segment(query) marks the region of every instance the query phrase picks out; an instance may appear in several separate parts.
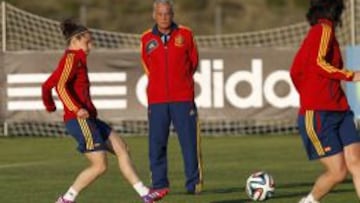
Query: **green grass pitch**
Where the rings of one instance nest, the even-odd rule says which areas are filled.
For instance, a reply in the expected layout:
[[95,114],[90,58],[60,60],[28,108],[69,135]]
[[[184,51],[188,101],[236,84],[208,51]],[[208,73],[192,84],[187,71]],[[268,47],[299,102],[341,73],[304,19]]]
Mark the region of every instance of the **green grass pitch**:
[[[276,183],[275,197],[266,202],[273,203],[295,203],[309,191],[314,180],[321,171],[320,163],[307,161],[299,136],[254,136],[232,137],[205,137],[202,141],[205,186],[202,194],[198,196],[185,195],[184,183],[183,164],[177,139],[173,136],[169,141],[169,176],[171,183],[171,192],[161,203],[242,203],[251,202],[246,196],[244,189],[245,181],[249,174],[258,170],[264,170],[273,175]],[[81,169],[87,165],[85,158],[75,151],[75,142],[70,138],[0,138],[0,203],[49,203],[54,202],[58,195],[64,192]],[[77,200],[78,203],[134,203],[141,202],[130,186],[125,182],[117,168],[115,158],[109,155],[109,169],[107,173],[82,193]],[[139,174],[145,183],[149,184],[149,177],[147,147],[147,137],[127,137],[126,140],[131,149],[131,153]],[[334,189],[322,202],[328,203],[353,203],[358,202],[350,177],[346,181]]]

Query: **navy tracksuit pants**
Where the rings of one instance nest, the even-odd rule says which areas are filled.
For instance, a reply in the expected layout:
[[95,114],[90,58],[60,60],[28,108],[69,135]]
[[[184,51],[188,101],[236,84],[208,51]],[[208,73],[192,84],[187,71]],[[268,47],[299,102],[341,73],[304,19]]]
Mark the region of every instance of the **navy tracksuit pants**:
[[169,187],[169,182],[167,174],[168,171],[167,166],[167,147],[171,121],[178,135],[179,142],[180,142],[185,169],[186,179],[186,187],[188,192],[200,192],[202,185],[202,170],[201,161],[200,138],[198,131],[197,110],[194,102],[175,102],[173,103],[169,103],[153,104],[149,105],[148,113],[149,123],[149,147],[150,167],[152,174],[152,180],[153,188],[157,189],[162,188]]

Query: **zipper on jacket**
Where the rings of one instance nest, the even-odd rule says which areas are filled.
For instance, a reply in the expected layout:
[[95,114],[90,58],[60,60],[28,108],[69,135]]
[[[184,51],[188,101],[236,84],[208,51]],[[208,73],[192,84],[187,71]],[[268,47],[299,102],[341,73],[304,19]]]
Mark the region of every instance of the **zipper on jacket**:
[[168,59],[168,46],[166,45],[164,46],[165,52],[165,72],[166,76],[165,74],[166,78],[166,91],[168,99],[169,100],[170,100],[169,83],[169,74]]

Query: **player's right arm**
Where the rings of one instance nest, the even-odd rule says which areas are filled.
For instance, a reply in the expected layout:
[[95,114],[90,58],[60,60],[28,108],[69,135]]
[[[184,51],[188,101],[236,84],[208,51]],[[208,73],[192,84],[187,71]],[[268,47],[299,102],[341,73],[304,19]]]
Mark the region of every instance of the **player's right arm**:
[[293,83],[298,92],[300,92],[300,88],[302,79],[303,77],[303,62],[304,64],[303,56],[302,56],[304,52],[303,51],[303,47],[301,47],[295,57],[293,61],[293,63],[290,70],[290,76]]
[[148,76],[149,74],[149,67],[148,63],[149,64],[148,60],[149,60],[147,55],[146,46],[144,36],[147,32],[148,32],[150,31],[146,31],[143,35],[141,39],[140,49],[141,55],[141,60],[144,71]]
[[57,74],[55,70],[50,76],[42,85],[42,100],[45,107],[48,112],[52,112],[56,110],[56,106],[52,95],[52,90],[56,84],[58,80]]

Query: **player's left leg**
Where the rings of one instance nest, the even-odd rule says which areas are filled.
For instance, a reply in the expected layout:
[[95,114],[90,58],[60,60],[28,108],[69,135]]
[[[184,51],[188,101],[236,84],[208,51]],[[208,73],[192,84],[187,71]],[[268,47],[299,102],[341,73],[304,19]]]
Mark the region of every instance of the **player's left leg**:
[[118,161],[118,166],[123,175],[126,179],[134,188],[145,203],[151,203],[155,201],[163,198],[168,192],[168,190],[151,190],[143,184],[139,177],[137,173],[134,165],[131,159],[127,145],[124,140],[113,131],[110,126],[109,126],[104,122],[96,118],[96,129],[102,134],[103,138],[106,142],[108,150],[116,156]]
[[356,190],[358,198],[360,199],[360,143],[355,143],[345,147],[344,151],[345,155],[346,164],[352,176],[353,180],[354,186]]
[[200,130],[198,124],[198,118],[196,106],[194,102],[178,102],[170,104],[170,112],[172,120],[178,136],[181,147],[183,158],[184,160],[186,179],[187,177],[186,184],[187,191],[191,194],[199,194],[202,190],[203,179],[202,168],[201,145],[200,134]]
[[168,192],[168,188],[164,189],[152,190],[145,186],[141,181],[137,173],[134,165],[131,159],[128,147],[124,140],[113,131],[112,131],[108,139],[109,141],[109,148],[114,154],[117,158],[119,167],[123,175],[127,180],[134,188],[142,198],[144,202],[151,202],[159,200],[166,196]]
[[346,165],[343,146],[343,141],[341,138],[341,125],[344,119],[345,112],[323,111],[313,111],[309,110],[305,112],[305,114],[299,116],[299,128],[306,151],[310,160],[319,160],[322,165],[324,166],[325,170],[317,179],[309,195],[300,201],[302,203],[308,203],[317,202],[327,194],[329,193],[332,188],[342,181],[343,181],[346,176],[348,170]]
[[112,131],[108,138],[109,148],[112,149],[112,150],[118,161],[119,168],[124,176],[130,184],[134,184],[139,182],[140,180],[138,176],[135,168],[130,156],[128,147],[124,140],[113,131]]
[[354,185],[358,196],[360,200],[360,137],[357,132],[354,120],[353,112],[352,111],[348,111],[344,116],[343,122],[342,123],[340,127],[340,137],[345,147],[344,146],[344,151],[345,161],[348,169],[352,176]]
[[331,191],[331,189],[344,180],[347,174],[347,169],[345,163],[344,156],[343,152],[338,153],[338,154],[327,157],[322,158],[319,160],[325,168],[325,170],[317,179],[312,189],[311,193],[314,198],[314,200],[319,200],[322,198]]

